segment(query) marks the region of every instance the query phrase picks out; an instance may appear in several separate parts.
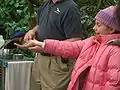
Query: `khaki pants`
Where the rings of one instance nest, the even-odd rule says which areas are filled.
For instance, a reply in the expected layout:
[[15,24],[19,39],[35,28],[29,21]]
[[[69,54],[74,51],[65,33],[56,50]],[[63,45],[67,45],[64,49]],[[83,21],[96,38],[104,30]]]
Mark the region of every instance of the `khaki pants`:
[[67,90],[67,89],[70,79],[71,72],[73,68],[74,64],[74,60],[68,60],[68,62],[67,63],[63,63],[61,59],[61,57],[51,56],[43,56],[40,54],[38,54],[37,57],[35,57],[34,63],[32,67],[31,83],[31,87],[30,90]]

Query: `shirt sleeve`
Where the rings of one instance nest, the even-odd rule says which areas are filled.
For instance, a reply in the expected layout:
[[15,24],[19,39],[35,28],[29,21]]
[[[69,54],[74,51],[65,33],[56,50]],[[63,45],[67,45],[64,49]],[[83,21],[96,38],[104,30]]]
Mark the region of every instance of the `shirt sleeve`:
[[62,24],[64,32],[65,32],[66,38],[72,38],[77,37],[81,37],[83,31],[82,30],[82,26],[80,17],[80,13],[77,7],[72,7],[70,8],[69,8],[67,12],[65,14],[63,18],[63,24]]
[[44,52],[53,54],[59,56],[61,56],[65,58],[70,58],[77,59],[84,45],[84,42],[82,40],[74,41],[76,42],[62,41],[54,40],[46,39],[48,40],[44,40],[45,44],[44,48]]

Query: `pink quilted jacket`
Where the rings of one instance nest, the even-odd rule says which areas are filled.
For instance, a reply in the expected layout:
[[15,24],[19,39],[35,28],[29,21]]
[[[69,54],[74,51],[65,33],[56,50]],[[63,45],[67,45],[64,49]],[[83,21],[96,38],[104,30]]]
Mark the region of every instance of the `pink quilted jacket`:
[[70,84],[69,82],[68,90],[81,90],[81,89],[77,87],[78,81],[80,80],[80,76],[84,70],[85,71],[89,66],[90,68],[90,69],[86,76],[82,90],[120,90],[120,48],[117,46],[112,46],[107,44],[108,41],[114,39],[120,39],[120,34],[114,34],[112,35],[101,35],[93,36],[89,38],[82,41],[81,40],[73,42],[69,42],[53,40],[45,40],[45,46],[44,51],[48,53],[51,53],[56,55],[61,56],[68,58],[72,58],[76,59],[76,63],[72,72],[71,79]]

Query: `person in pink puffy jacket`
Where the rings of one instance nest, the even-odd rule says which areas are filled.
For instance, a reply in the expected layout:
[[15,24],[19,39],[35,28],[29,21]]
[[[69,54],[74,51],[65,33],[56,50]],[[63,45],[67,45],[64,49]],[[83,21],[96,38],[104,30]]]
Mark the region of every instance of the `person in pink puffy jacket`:
[[71,79],[70,84],[69,82],[68,90],[120,90],[120,47],[111,45],[108,44],[110,40],[116,39],[120,39],[120,23],[118,23],[115,13],[116,9],[116,6],[111,6],[109,7],[99,11],[95,17],[96,21],[94,26],[93,29],[95,31],[96,35],[86,39],[73,42],[65,41],[52,40],[48,39],[43,41],[45,42],[41,42],[36,40],[31,40],[27,42],[26,41],[23,45],[17,44],[16,43],[14,44],[22,48],[27,48],[34,51],[36,48],[36,46],[40,46],[41,48],[40,52],[50,53],[56,55],[61,56],[67,58],[72,58],[76,59],[76,62],[72,72]]

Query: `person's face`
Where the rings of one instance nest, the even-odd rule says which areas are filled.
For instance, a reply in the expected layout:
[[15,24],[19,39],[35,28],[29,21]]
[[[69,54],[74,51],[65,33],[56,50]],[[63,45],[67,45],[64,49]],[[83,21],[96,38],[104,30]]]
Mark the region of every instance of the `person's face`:
[[115,31],[113,29],[105,25],[101,22],[97,20],[96,20],[95,24],[93,28],[93,30],[94,30],[96,34],[111,34]]

